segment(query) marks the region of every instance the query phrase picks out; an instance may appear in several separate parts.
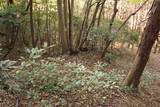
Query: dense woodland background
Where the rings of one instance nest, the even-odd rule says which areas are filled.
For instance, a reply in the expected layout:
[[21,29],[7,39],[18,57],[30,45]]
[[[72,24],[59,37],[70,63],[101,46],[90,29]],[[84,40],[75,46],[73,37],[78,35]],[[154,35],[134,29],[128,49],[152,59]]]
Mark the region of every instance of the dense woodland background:
[[[128,1],[123,0],[118,1],[115,7],[117,9],[119,9],[115,11],[115,16],[113,16],[114,11],[114,1],[110,0],[110,1],[103,0],[97,1],[86,1],[84,0],[70,1],[70,7],[67,0],[64,4],[61,0],[57,2],[56,0],[39,0],[35,1],[11,1],[7,3],[6,1],[1,1],[1,33],[6,33],[7,37],[4,36],[1,43],[1,47],[5,48],[5,54],[6,52],[5,58],[9,54],[12,49],[17,48],[18,51],[25,47],[42,47],[45,41],[50,45],[55,45],[48,53],[52,55],[57,53],[58,54],[64,51],[63,53],[69,50],[63,48],[74,48],[70,50],[75,50],[79,47],[95,48],[99,48],[99,50],[103,50],[104,46],[103,42],[108,38],[107,41],[111,40],[115,42],[126,43],[130,45],[138,43],[140,37],[140,33],[142,32],[144,27],[147,20],[147,14],[151,6],[151,2],[147,2],[143,7],[140,5],[143,5],[143,1]],[[129,19],[125,25],[121,24],[129,17]],[[137,9],[140,12],[136,12]],[[61,35],[65,34],[65,36]]]
[[160,107],[160,95],[159,90],[160,78],[160,66],[159,62],[160,42],[159,38],[160,24],[160,0],[75,0],[1,0],[0,3],[0,107],[9,107],[13,106],[18,107],[104,107]]

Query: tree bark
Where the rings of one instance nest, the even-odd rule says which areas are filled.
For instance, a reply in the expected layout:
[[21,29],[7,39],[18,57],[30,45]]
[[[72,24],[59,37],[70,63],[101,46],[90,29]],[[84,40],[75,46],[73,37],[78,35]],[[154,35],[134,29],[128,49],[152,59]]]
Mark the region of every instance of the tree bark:
[[65,28],[64,24],[65,26],[64,19],[63,8],[62,4],[62,0],[57,0],[58,14],[58,28],[59,32],[58,30],[59,36],[61,39],[62,49],[62,53],[64,53],[68,51],[67,41],[67,37],[66,37],[64,29]]
[[127,86],[133,86],[134,88],[138,88],[140,81],[140,79],[147,63],[151,52],[151,50],[154,44],[156,39],[158,38],[158,34],[160,30],[160,0],[154,0],[153,4],[150,11],[150,18],[149,18],[143,33],[142,36],[143,37],[141,41],[141,45],[139,46],[139,50],[136,56],[135,61],[133,67],[126,78],[124,82],[124,85]]
[[[96,20],[98,11],[100,7],[101,0],[100,0],[95,3],[96,5],[96,7],[94,11],[94,14],[93,14],[91,22],[88,28],[87,29],[87,30],[84,35],[84,37],[85,35],[84,40],[82,40],[78,48],[81,48],[87,39],[89,32],[92,27],[94,27]],[[91,4],[91,6],[92,6],[92,5]]]
[[32,43],[32,47],[35,48],[36,46],[35,42],[34,29],[33,16],[33,0],[31,0],[29,1],[30,5],[30,28],[31,26],[30,30],[31,28],[31,33]]
[[[108,31],[111,33],[112,31],[112,27],[115,19],[118,11],[117,6],[118,8],[118,0],[114,0],[114,10],[113,8],[114,11],[110,21],[110,23]],[[108,48],[112,42],[112,40],[106,40],[105,47],[102,53],[101,58],[105,57],[106,51],[107,53]]]
[[68,21],[69,21],[68,18],[68,0],[63,0],[63,12],[64,16],[63,14],[64,20],[64,30],[67,41],[67,44],[69,48],[69,43],[68,45],[69,41],[69,33],[68,28],[69,30]]
[[[45,0],[46,6],[46,35],[48,46],[50,46],[50,36],[49,33],[50,35],[49,30],[49,11],[48,13],[49,9],[48,0]],[[50,47],[48,50],[48,51],[50,55]]]
[[88,20],[91,9],[91,6],[90,6],[92,2],[92,0],[88,0],[86,4],[87,4],[84,15],[83,21],[81,27],[80,32],[77,38],[76,43],[76,49],[78,49],[81,42],[82,37],[84,34],[84,28],[85,30],[88,26]]
[[97,27],[98,26],[100,26],[101,19],[103,10],[105,5],[106,0],[104,0],[101,5],[100,11],[98,17]]
[[[73,44],[72,39],[73,39],[72,36],[73,36],[72,34],[73,32],[72,31],[73,25],[72,27],[73,23],[72,24],[73,10],[74,6],[73,3],[74,5],[74,0],[70,1],[71,0],[68,0],[68,6],[69,20],[69,28],[68,29],[69,33],[68,37],[69,41],[68,42],[70,54],[73,54],[71,53],[75,51],[73,50],[73,46],[72,42]],[[73,6],[73,7],[72,8],[72,6]]]

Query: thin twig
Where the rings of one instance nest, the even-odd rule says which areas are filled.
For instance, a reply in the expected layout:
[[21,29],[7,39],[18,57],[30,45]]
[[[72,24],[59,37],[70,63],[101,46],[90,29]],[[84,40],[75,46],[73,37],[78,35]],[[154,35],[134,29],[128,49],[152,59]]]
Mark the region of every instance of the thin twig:
[[147,0],[135,11],[136,12],[131,13],[128,17],[121,25],[118,29],[117,32],[119,32],[122,28],[132,16],[136,15],[137,12],[142,9],[144,5],[149,1]]
[[96,2],[95,2],[88,7],[91,7],[95,5],[95,4],[100,3],[97,5],[102,5],[104,3],[102,1],[98,1]]

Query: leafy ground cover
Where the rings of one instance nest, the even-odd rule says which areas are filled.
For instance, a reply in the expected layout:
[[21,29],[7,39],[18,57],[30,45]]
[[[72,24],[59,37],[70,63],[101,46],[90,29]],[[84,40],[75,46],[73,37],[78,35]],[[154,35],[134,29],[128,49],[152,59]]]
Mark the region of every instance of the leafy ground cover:
[[[53,58],[53,57],[44,58],[42,59],[40,54],[43,50],[36,49],[29,52],[31,53],[28,58],[21,58],[20,64],[15,66],[11,67],[11,70],[5,70],[9,76],[5,82],[5,83],[9,84],[10,88],[8,92],[0,89],[0,105],[3,107],[9,107],[17,105],[21,105],[23,107],[131,107],[129,106],[138,107],[158,107],[160,104],[159,98],[160,94],[158,90],[159,86],[159,80],[160,72],[156,69],[150,69],[158,64],[153,63],[154,57],[152,57],[143,76],[142,81],[141,87],[139,93],[134,93],[130,91],[135,90],[130,87],[125,87],[121,86],[122,82],[131,66],[134,58],[134,54],[127,50],[120,52],[115,60],[111,64],[106,62],[106,60],[103,61],[99,59],[98,53],[94,52],[82,53],[77,56],[69,56],[65,55],[58,57]],[[13,62],[7,65],[12,65]],[[8,94],[11,92],[13,94]]]

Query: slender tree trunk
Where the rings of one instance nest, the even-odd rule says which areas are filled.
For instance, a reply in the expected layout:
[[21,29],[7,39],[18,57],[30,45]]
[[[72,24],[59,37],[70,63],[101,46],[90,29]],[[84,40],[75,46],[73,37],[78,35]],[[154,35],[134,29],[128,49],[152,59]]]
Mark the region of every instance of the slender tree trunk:
[[99,26],[101,21],[102,14],[105,4],[106,0],[104,0],[101,5],[101,6],[98,18],[97,26]]
[[[114,11],[110,21],[110,23],[108,31],[111,33],[112,31],[112,27],[118,11],[117,7],[118,5],[118,0],[114,0]],[[112,42],[112,40],[106,40],[106,43],[105,48],[102,53],[101,58],[105,57],[106,51],[107,53],[108,48]]]
[[102,53],[101,58],[104,58],[108,48],[110,45],[112,41],[106,41],[105,43],[105,47],[103,52]]
[[84,33],[84,29],[87,28],[88,24],[88,20],[89,14],[91,10],[91,6],[90,6],[92,2],[92,0],[88,0],[87,2],[87,6],[86,7],[84,16],[83,21],[81,27],[80,32],[77,38],[76,43],[76,48],[78,48],[81,42],[82,37]]
[[68,0],[63,0],[63,7],[64,21],[64,29],[65,35],[67,39],[67,44],[69,48],[69,31],[68,20],[69,22],[68,17]]
[[61,39],[62,49],[62,53],[64,53],[68,51],[67,40],[67,38],[65,34],[64,27],[65,29],[64,16],[63,11],[62,0],[57,0],[58,12],[58,24],[59,36]]
[[151,52],[151,50],[154,44],[156,39],[158,38],[158,34],[160,30],[160,0],[154,0],[153,4],[150,11],[150,18],[149,18],[143,33],[142,35],[143,37],[141,41],[141,45],[139,46],[139,50],[135,59],[134,65],[133,66],[131,70],[125,80],[124,83],[125,86],[131,86],[131,85],[136,88],[138,88],[142,74],[147,63]]
[[31,0],[29,1],[30,5],[30,25],[31,29],[30,27],[31,33],[32,43],[32,47],[35,48],[36,46],[35,42],[34,29],[33,16],[33,0]]
[[[49,28],[49,18],[48,14],[49,16],[48,10],[49,12],[48,1],[49,0],[44,1],[46,2],[46,35],[48,44],[50,47],[50,41]],[[50,48],[48,50],[50,55]]]
[[64,8],[63,6],[64,17],[64,21],[65,27],[64,28],[67,39],[67,43],[69,51],[69,54],[72,55],[75,53],[73,47],[73,35],[72,26],[73,22],[72,24],[73,11],[74,5],[74,0],[63,0],[63,4]]
[[99,0],[97,3],[96,8],[93,15],[91,22],[88,28],[87,27],[87,32],[86,30],[84,37],[85,35],[84,40],[82,40],[79,46],[79,48],[81,48],[87,39],[89,32],[92,27],[94,27],[96,20],[97,15],[100,5],[101,0]]
[[71,56],[74,52],[73,45],[73,21],[72,23],[73,16],[74,2],[74,0],[68,0],[68,7],[69,13],[68,11],[69,15],[69,33],[68,37],[69,41],[68,40],[70,54]]
[[37,35],[38,40],[39,44],[38,42],[39,47],[41,47],[42,49],[43,43],[43,42],[41,34],[41,26],[39,25],[41,25],[40,21],[41,23],[40,19],[41,21],[40,16],[40,8],[38,6],[36,12],[37,10],[36,14],[37,12],[36,17],[37,15],[36,19],[37,23],[36,21],[37,26],[37,30],[36,28],[37,33],[38,37]]

